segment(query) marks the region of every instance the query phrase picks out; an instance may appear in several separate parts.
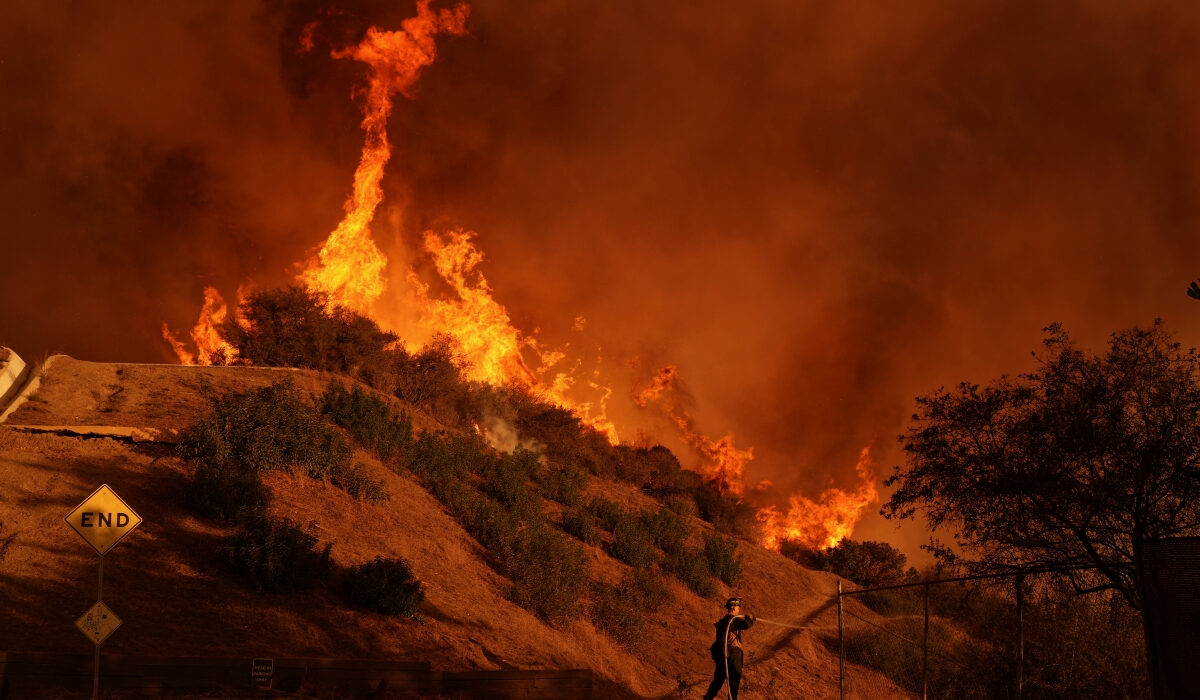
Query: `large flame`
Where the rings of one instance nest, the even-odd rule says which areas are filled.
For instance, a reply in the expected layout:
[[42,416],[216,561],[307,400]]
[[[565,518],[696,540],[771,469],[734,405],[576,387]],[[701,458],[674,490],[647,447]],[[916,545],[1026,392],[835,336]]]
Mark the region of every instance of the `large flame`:
[[[869,447],[862,449],[856,470],[861,483],[853,493],[832,487],[825,490],[815,502],[799,494],[792,495],[786,515],[773,505],[759,509],[758,516],[762,532],[762,544],[769,549],[779,549],[785,539],[795,540],[813,548],[824,549],[835,546],[844,538],[850,535],[864,508],[877,500],[876,477],[871,467]],[[645,386],[633,392],[632,398],[639,407],[645,408],[653,403],[672,421],[683,439],[701,458],[700,472],[728,493],[743,495],[746,491],[744,468],[753,458],[753,448],[740,449],[734,446],[732,434],[715,440],[699,432],[682,396],[679,372],[675,366],[667,366],[657,371]],[[770,486],[769,482],[763,482],[755,490]]]
[[[460,230],[449,233],[445,238],[433,232],[425,232],[424,248],[432,257],[438,274],[452,289],[454,296],[447,299],[429,297],[429,288],[410,271],[409,280],[421,310],[420,324],[424,334],[446,333],[455,339],[464,358],[464,373],[468,379],[498,386],[513,385],[531,390],[544,399],[571,411],[586,424],[603,433],[613,445],[620,440],[616,428],[606,415],[606,402],[613,391],[599,382],[598,371],[588,383],[589,388],[601,394],[598,402],[576,400],[573,396],[579,362],[566,371],[553,371],[567,356],[562,351],[545,347],[533,337],[524,334],[513,326],[506,308],[492,297],[490,285],[477,267],[483,260],[482,254],[471,240],[476,233]],[[525,349],[531,351],[541,361],[537,370],[532,370],[521,352]],[[576,327],[580,327],[582,319],[576,319]],[[553,376],[547,383],[546,376],[552,372]]]
[[436,57],[435,36],[439,33],[463,35],[469,10],[465,4],[437,12],[430,9],[430,0],[419,0],[416,16],[403,21],[401,30],[388,32],[371,27],[358,46],[332,52],[335,58],[349,57],[366,63],[370,69],[367,87],[362,91],[365,138],[360,161],[355,173],[352,193],[345,205],[346,215],[302,274],[301,279],[309,288],[327,294],[331,304],[345,307],[366,315],[372,315],[375,300],[383,293],[386,259],[373,240],[369,228],[383,195],[380,183],[392,150],[385,130],[392,107],[392,95],[398,92],[407,96],[423,68],[432,64]]
[[786,514],[773,506],[759,510],[759,518],[764,535],[763,543],[767,548],[778,549],[784,540],[792,540],[816,549],[827,549],[835,546],[843,539],[851,534],[864,508],[879,499],[869,447],[863,447],[856,468],[860,482],[857,489],[849,492],[838,488],[828,488],[815,502],[799,494],[791,496]]

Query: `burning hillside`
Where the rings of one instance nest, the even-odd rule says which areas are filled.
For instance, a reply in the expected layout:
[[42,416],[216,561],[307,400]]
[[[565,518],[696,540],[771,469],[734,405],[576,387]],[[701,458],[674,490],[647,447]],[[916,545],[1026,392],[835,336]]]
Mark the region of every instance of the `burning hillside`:
[[[468,6],[462,3],[450,9],[432,10],[430,0],[420,0],[416,13],[393,32],[371,27],[356,46],[331,48],[331,57],[367,64],[366,82],[354,90],[363,114],[364,143],[344,217],[296,278],[303,286],[326,297],[331,307],[341,307],[374,319],[383,329],[396,333],[411,353],[439,334],[448,335],[456,344],[464,378],[496,386],[514,386],[568,410],[615,445],[620,441],[618,427],[608,415],[608,402],[619,379],[581,371],[590,358],[572,354],[571,348],[550,347],[515,326],[507,309],[497,301],[479,266],[485,257],[468,230],[425,231],[421,252],[431,263],[446,294],[436,294],[414,269],[400,269],[390,263],[372,236],[371,225],[385,196],[381,183],[392,152],[386,128],[396,94],[410,97],[422,70],[436,61],[436,35],[462,36],[467,33]],[[632,399],[638,408],[658,410],[668,420],[699,461],[697,470],[728,493],[763,502],[759,515],[764,545],[775,549],[787,537],[817,548],[831,547],[850,534],[864,508],[878,499],[866,448],[856,470],[862,484],[852,493],[831,487],[814,501],[792,493],[786,514],[769,502],[781,498],[769,481],[748,489],[744,479],[745,466],[755,457],[753,447],[737,448],[731,434],[715,440],[700,431],[679,391],[679,372],[673,365],[662,368],[646,386],[632,390]],[[217,289],[209,287],[198,322],[190,334],[196,350],[192,351],[164,325],[162,334],[184,365],[234,361],[237,351],[217,333],[230,310]],[[301,51],[316,50],[310,23],[299,40]],[[390,314],[378,301],[386,296],[392,302],[385,307],[404,311]],[[581,315],[574,323],[579,328],[586,322]]]

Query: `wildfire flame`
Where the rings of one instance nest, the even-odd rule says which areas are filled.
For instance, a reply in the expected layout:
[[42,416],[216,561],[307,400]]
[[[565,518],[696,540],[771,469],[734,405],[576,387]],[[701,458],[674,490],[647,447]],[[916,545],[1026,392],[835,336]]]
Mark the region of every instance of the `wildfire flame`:
[[[450,10],[432,11],[429,0],[418,0],[416,16],[405,20],[397,32],[370,28],[359,45],[331,52],[334,58],[353,58],[369,66],[367,85],[354,93],[362,98],[364,142],[344,217],[298,277],[310,289],[325,294],[331,306],[341,306],[375,319],[383,328],[397,332],[413,348],[440,333],[453,337],[464,359],[463,372],[468,380],[522,387],[572,412],[615,444],[619,442],[616,426],[607,418],[607,404],[613,393],[597,369],[581,380],[582,360],[567,362],[567,352],[542,345],[535,331],[528,335],[515,328],[505,307],[492,297],[492,290],[479,268],[484,256],[472,240],[476,233],[459,230],[440,235],[429,230],[423,236],[423,249],[452,294],[437,298],[412,269],[387,280],[387,258],[373,240],[370,227],[383,196],[381,181],[392,150],[386,131],[395,92],[409,97],[422,69],[435,62],[437,34],[464,35],[469,8],[463,3]],[[759,510],[764,546],[777,549],[785,539],[798,540],[817,548],[830,548],[850,534],[864,507],[878,498],[868,447],[863,449],[856,469],[861,483],[854,492],[829,488],[815,501],[794,494],[786,514],[773,506]],[[700,472],[732,494],[745,494],[744,469],[754,456],[753,447],[737,448],[732,433],[716,440],[700,432],[682,398],[678,368],[669,366],[659,370],[645,387],[632,393],[633,401],[642,409],[654,404],[671,420],[688,446],[701,457]],[[199,319],[190,335],[198,350],[193,354],[163,323],[163,335],[183,364],[207,364],[234,359],[236,352],[216,331],[227,320],[228,308],[216,289],[208,286]],[[377,303],[386,292],[412,306],[401,313],[382,312]],[[315,23],[305,26],[300,38],[301,51],[314,48]],[[575,398],[583,386],[597,397],[593,402]],[[583,330],[586,318],[574,318],[574,330]],[[527,361],[526,354],[537,359],[536,369]]]
[[863,447],[856,468],[860,481],[858,488],[851,493],[834,487],[823,492],[816,502],[797,494],[791,496],[788,510],[785,514],[773,506],[762,509],[757,514],[764,533],[763,546],[777,550],[784,540],[793,540],[815,549],[826,549],[836,546],[841,540],[850,535],[864,508],[879,499],[869,447]]
[[197,348],[197,353],[192,354],[170,330],[166,323],[162,324],[162,336],[172,347],[183,365],[210,365],[216,362],[229,362],[238,355],[237,349],[222,338],[217,328],[226,321],[228,313],[227,305],[216,288],[209,286],[204,289],[204,303],[197,321],[190,334],[193,341]]
[[640,391],[635,390],[632,395],[634,402],[641,408],[645,408],[652,402],[657,402],[665,413],[674,423],[685,442],[703,458],[702,474],[710,479],[714,479],[727,491],[739,495],[744,493],[744,467],[753,457],[753,448],[739,449],[733,444],[733,434],[728,434],[716,441],[697,431],[694,420],[680,399],[678,369],[668,365],[657,372],[649,384]]
[[392,93],[408,95],[423,68],[432,64],[436,57],[435,36],[439,33],[464,35],[469,8],[464,4],[437,13],[430,9],[430,0],[419,0],[416,16],[403,21],[399,31],[382,31],[372,26],[358,46],[332,52],[335,58],[349,57],[367,64],[370,68],[368,84],[363,93],[363,126],[365,137],[361,158],[355,173],[352,194],[345,204],[346,214],[300,277],[310,289],[324,292],[332,305],[342,306],[368,316],[372,315],[374,302],[383,293],[386,258],[374,242],[368,228],[383,197],[380,183],[392,149],[385,130],[392,107]]
[[[784,540],[796,540],[816,549],[825,549],[835,546],[844,538],[850,535],[864,508],[879,499],[869,451],[868,447],[862,449],[856,470],[861,482],[855,491],[849,492],[836,488],[828,488],[815,502],[799,494],[790,496],[790,507],[785,515],[774,506],[761,507],[757,515],[763,533],[762,546],[778,550]],[[731,433],[716,441],[699,432],[682,399],[679,373],[676,367],[668,366],[659,370],[645,387],[632,393],[632,398],[639,407],[645,408],[654,402],[675,425],[684,441],[701,457],[700,471],[706,477],[716,481],[722,490],[741,496],[745,493],[744,468],[753,458],[753,448],[738,449],[733,442]],[[770,486],[769,481],[759,486]]]

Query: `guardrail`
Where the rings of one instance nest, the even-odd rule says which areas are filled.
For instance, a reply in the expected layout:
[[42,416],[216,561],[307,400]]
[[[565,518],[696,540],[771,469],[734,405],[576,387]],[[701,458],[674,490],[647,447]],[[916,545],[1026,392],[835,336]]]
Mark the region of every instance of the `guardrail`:
[[[263,683],[263,664],[258,664],[259,682],[254,678],[255,660],[248,658],[139,656],[103,654],[100,663],[100,690],[126,694],[151,695],[189,691],[249,691],[267,687],[284,691],[330,691],[367,693],[385,688],[390,693],[412,693],[449,698],[515,700],[591,700],[593,677],[590,670],[515,670],[459,672],[433,670],[429,662],[306,658],[272,658],[270,680]],[[44,652],[0,652],[0,699],[13,700],[56,692],[83,693],[92,689],[93,655]]]

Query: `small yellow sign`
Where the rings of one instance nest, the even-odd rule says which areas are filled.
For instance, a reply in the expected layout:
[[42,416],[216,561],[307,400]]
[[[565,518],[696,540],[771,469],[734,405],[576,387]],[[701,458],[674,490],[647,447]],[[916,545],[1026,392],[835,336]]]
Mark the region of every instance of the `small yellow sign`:
[[106,484],[101,486],[78,506],[64,519],[98,554],[103,555],[142,522],[141,518],[111,489]]
[[76,626],[97,646],[103,643],[123,622],[102,602],[98,602],[76,621]]

